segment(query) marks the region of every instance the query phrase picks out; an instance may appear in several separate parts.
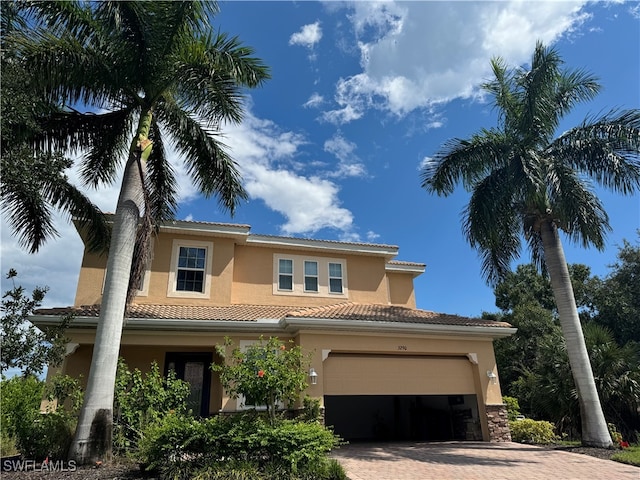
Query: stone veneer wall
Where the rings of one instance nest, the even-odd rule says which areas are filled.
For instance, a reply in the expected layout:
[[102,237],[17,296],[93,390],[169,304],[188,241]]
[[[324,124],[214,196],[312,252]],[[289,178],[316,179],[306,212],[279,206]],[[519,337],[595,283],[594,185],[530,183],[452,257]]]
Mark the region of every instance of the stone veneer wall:
[[512,440],[508,421],[507,410],[505,405],[486,405],[486,410],[489,433],[490,441],[497,442],[509,442]]

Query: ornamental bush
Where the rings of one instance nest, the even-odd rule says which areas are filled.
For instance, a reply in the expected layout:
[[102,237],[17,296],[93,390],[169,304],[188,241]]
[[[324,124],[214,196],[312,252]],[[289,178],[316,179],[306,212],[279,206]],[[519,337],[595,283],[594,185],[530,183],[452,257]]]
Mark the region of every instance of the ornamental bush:
[[554,428],[553,424],[547,421],[538,421],[530,419],[523,419],[510,422],[510,427],[512,439],[513,441],[521,443],[540,444],[548,444],[556,441],[557,437],[554,432]]
[[[268,479],[272,478],[311,479],[345,479],[343,469],[327,457],[327,453],[340,444],[340,439],[330,430],[316,422],[302,422],[295,420],[279,420],[274,424],[255,411],[226,417],[220,416],[202,420],[176,415],[168,415],[147,429],[140,445],[141,461],[151,469],[157,469],[165,478],[247,478]],[[235,475],[244,471],[245,477]]]
[[232,347],[232,340],[227,337],[224,344],[216,346],[217,353],[225,360],[222,364],[212,364],[212,370],[220,373],[220,379],[223,387],[233,398],[237,398],[241,395],[251,399],[253,405],[266,407],[270,420],[274,422],[277,405],[283,403],[290,405],[296,402],[307,386],[306,379],[309,360],[302,353],[302,349],[291,340],[286,343],[281,341],[276,337],[270,337],[267,341],[261,336],[258,342],[242,350],[238,345],[232,351],[230,356],[227,355],[227,347]]

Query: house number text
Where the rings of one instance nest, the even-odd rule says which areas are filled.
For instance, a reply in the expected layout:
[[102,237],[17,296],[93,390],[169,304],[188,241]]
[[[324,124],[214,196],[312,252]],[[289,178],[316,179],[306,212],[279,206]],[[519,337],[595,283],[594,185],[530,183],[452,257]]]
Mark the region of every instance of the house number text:
[[407,351],[407,346],[405,345],[400,345],[396,348],[398,348],[398,350],[403,351]]

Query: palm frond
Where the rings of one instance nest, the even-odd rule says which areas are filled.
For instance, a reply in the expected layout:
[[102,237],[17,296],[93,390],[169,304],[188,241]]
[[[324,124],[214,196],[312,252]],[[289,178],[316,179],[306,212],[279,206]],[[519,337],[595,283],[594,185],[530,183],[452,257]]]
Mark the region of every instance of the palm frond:
[[491,285],[496,285],[510,270],[512,261],[519,257],[520,245],[520,212],[514,209],[514,196],[516,192],[510,168],[506,167],[495,171],[477,184],[473,191],[470,201],[463,213],[463,230],[470,245],[478,250],[482,259],[482,273]]
[[41,189],[41,179],[31,175],[25,175],[21,167],[26,167],[8,156],[7,152],[3,152],[2,163],[2,181],[0,185],[0,197],[3,214],[12,230],[17,237],[19,245],[32,253],[37,252],[47,239],[59,235],[53,224],[52,209]]
[[515,93],[514,75],[502,58],[496,57],[491,60],[491,65],[494,76],[494,79],[481,85],[481,88],[493,96],[493,102],[498,114],[500,123],[505,126],[505,130],[509,131],[513,130],[513,121],[519,117],[519,107]]
[[222,206],[233,214],[240,200],[247,198],[236,164],[224,150],[225,146],[216,138],[217,132],[204,129],[200,124],[169,99],[158,104],[157,116],[164,126],[171,134],[180,153],[184,155],[189,173],[198,189],[207,197],[215,194]]
[[453,193],[456,184],[461,180],[467,189],[473,189],[475,184],[494,168],[498,168],[507,162],[513,141],[497,130],[483,130],[478,134],[473,135],[470,140],[454,139],[447,141],[428,164],[422,169],[420,176],[422,181],[421,186],[430,192],[434,192],[445,196]]
[[614,110],[598,118],[593,119],[588,118],[580,125],[563,134],[550,145],[548,150],[554,157],[561,158],[567,163],[588,176],[601,185],[612,190],[625,194],[631,194],[640,189],[640,110],[633,109],[620,111]]
[[43,119],[40,134],[32,141],[38,149],[49,150],[67,150],[72,152],[85,151],[85,161],[82,166],[81,172],[83,180],[96,187],[99,183],[109,183],[113,181],[117,172],[117,168],[129,146],[133,113],[129,108],[101,114],[91,114],[72,111],[62,111]]
[[604,248],[604,242],[606,233],[611,230],[606,212],[602,204],[595,194],[589,189],[587,184],[579,177],[573,169],[561,162],[554,162],[547,171],[548,196],[550,205],[550,213],[556,226],[564,231],[572,241],[581,243],[584,248],[592,245],[599,249]]
[[242,119],[243,96],[241,87],[255,87],[261,85],[269,76],[268,69],[259,59],[252,57],[253,49],[242,46],[237,38],[228,39],[223,33],[214,38],[211,34],[195,39],[191,37],[178,44],[172,55],[174,82],[178,86],[176,97],[196,115],[217,123],[223,120],[238,122]]
[[160,130],[157,122],[153,122],[151,126],[151,133],[150,137],[153,142],[153,147],[147,163],[147,183],[152,211],[151,216],[157,222],[174,219],[178,208],[177,195],[178,184],[175,175],[174,171],[166,156],[166,151]]
[[557,79],[556,96],[554,102],[557,106],[559,119],[561,118],[572,110],[573,107],[578,103],[591,100],[599,93],[602,87],[598,82],[598,78],[582,69],[564,71]]
[[90,227],[87,231],[89,249],[98,250],[107,247],[109,239],[109,230],[103,215],[97,207],[81,192],[69,182],[65,172],[72,164],[70,160],[58,154],[41,154],[33,156],[29,149],[5,151],[2,158],[2,171],[1,194],[2,208],[12,229],[18,236],[19,244],[31,253],[37,252],[47,239],[58,235],[53,223],[52,213],[54,208],[72,217],[77,217],[84,226]]

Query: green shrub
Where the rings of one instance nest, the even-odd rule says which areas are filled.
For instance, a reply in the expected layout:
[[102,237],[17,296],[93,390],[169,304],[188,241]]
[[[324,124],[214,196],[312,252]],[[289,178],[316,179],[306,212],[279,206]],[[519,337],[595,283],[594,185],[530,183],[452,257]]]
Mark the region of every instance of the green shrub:
[[[196,478],[198,474],[205,478],[234,478],[231,470],[240,468],[250,479],[255,469],[263,476],[254,478],[279,478],[340,479],[341,467],[328,459],[326,454],[340,444],[340,439],[330,430],[316,422],[308,423],[295,420],[281,420],[272,425],[271,420],[255,412],[249,412],[245,414],[199,420],[177,415],[169,415],[148,428],[140,445],[141,460],[150,468],[158,468],[166,478]],[[225,472],[228,476],[215,477],[212,472]]]
[[175,372],[170,371],[166,378],[161,375],[157,363],[152,363],[150,371],[144,374],[138,369],[130,371],[123,359],[120,358],[116,377],[114,407],[113,449],[115,454],[136,456],[139,443],[145,429],[153,423],[170,414],[185,415],[187,410],[186,402],[190,392],[189,384],[176,378]]
[[520,414],[520,408],[518,399],[514,397],[504,396],[503,395],[502,400],[506,407],[509,422],[515,421]]
[[303,400],[303,408],[302,413],[300,416],[300,420],[308,422],[313,422],[320,421],[321,417],[321,413],[320,400],[316,398],[313,398],[307,395]]
[[41,401],[43,397],[44,387],[44,383],[33,376],[25,377],[14,377],[10,379],[2,378],[0,382],[0,431],[3,437],[17,439],[22,430],[37,418]]
[[[14,439],[17,450],[25,457],[38,460],[48,457],[52,459],[65,459],[75,430],[78,410],[82,402],[82,393],[78,381],[68,376],[57,375],[53,377],[48,385],[34,377],[15,377],[9,380],[3,380],[0,385],[2,398],[2,438]],[[57,401],[58,406],[55,411],[40,413],[40,404],[43,397],[51,401]]]
[[552,443],[558,439],[554,432],[554,427],[552,423],[545,421],[538,421],[530,419],[523,419],[510,422],[511,435],[513,441],[522,443],[543,444]]

